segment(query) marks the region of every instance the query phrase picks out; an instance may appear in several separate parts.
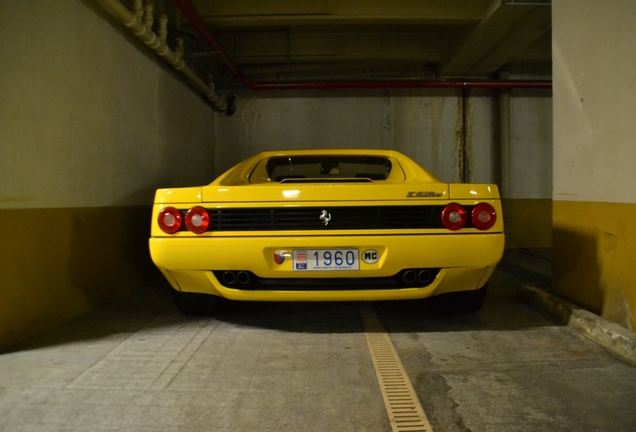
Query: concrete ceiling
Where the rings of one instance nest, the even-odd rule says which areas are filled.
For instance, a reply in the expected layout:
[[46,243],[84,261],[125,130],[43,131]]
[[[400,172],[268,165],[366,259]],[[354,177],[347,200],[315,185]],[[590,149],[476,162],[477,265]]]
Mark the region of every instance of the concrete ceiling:
[[[204,20],[208,28],[244,75],[256,82],[276,82],[318,80],[372,80],[466,78],[485,79],[495,77],[500,69],[523,70],[531,74],[549,74],[551,61],[551,0],[518,1],[514,0],[260,0],[190,0]],[[185,57],[190,61],[199,63],[199,69],[213,75],[219,89],[241,89],[241,84],[235,81],[210,47],[196,40],[196,33],[173,5],[166,7],[173,16],[173,34],[186,34],[189,39]]]

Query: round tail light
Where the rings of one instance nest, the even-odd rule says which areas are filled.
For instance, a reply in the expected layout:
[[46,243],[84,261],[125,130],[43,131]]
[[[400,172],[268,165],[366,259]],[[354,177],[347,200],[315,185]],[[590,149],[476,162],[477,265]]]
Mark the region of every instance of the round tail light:
[[457,203],[450,203],[443,209],[442,214],[442,220],[445,227],[450,230],[455,231],[461,229],[465,224],[467,220],[467,213],[463,206]]
[[185,223],[187,228],[192,232],[196,234],[200,234],[206,231],[209,226],[210,222],[210,218],[208,212],[202,207],[199,206],[191,208],[186,214],[185,217]]
[[471,216],[472,222],[475,227],[480,230],[488,230],[495,224],[496,220],[496,212],[494,208],[489,204],[485,203],[480,203],[475,206],[472,211]]
[[181,228],[182,222],[182,215],[176,208],[172,207],[166,207],[160,210],[158,218],[158,225],[162,231],[168,234],[172,234],[177,232]]

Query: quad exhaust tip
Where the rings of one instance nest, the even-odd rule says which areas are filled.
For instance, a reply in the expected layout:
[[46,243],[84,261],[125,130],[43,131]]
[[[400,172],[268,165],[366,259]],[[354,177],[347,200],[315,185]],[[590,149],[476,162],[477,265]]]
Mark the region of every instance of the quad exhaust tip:
[[[425,287],[431,284],[435,279],[440,270],[437,268],[412,268],[403,270],[391,277],[378,278],[381,279],[386,279],[393,282],[388,282],[386,287],[378,287],[375,289],[416,288]],[[223,271],[214,271],[217,278],[224,286],[242,289],[260,289],[262,279],[250,272],[245,270],[229,270]],[[372,278],[360,278],[363,279],[374,279]]]
[[402,277],[402,282],[407,285],[412,286],[424,286],[429,284],[433,281],[433,276],[430,270],[426,269],[410,269],[403,272]]
[[222,280],[224,285],[231,286],[236,284],[245,285],[249,285],[252,281],[252,276],[250,272],[244,271],[240,271],[236,272],[232,271],[225,271],[222,275]]

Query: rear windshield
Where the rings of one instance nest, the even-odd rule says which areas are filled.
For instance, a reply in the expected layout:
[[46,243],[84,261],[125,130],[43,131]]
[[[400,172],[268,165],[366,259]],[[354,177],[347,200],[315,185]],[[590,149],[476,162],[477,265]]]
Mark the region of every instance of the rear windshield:
[[266,166],[267,175],[271,181],[282,182],[303,182],[303,179],[357,179],[354,181],[371,181],[386,180],[391,172],[392,164],[386,157],[362,156],[288,156],[286,157],[275,157],[268,160]]

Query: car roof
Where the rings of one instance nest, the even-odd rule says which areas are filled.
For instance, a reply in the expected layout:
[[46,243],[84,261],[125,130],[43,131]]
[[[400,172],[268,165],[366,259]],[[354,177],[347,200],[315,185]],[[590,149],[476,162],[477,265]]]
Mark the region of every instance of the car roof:
[[272,157],[293,156],[324,155],[342,155],[377,156],[381,156],[399,158],[405,158],[405,155],[395,150],[373,149],[297,149],[293,150],[266,151],[254,155],[255,158],[263,159]]

